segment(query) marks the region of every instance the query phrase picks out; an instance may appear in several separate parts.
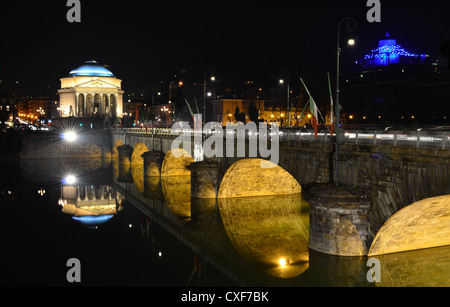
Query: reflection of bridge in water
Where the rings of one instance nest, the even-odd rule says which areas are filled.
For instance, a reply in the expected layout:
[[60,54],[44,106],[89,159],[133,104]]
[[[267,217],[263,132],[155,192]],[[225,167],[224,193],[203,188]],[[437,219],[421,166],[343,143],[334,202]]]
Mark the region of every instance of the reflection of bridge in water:
[[[302,200],[301,195],[274,196],[247,198],[243,201],[239,198],[224,200],[191,198],[188,177],[183,176],[170,178],[136,176],[140,171],[129,169],[129,175],[117,176],[109,169],[111,163],[99,160],[72,160],[62,164],[54,160],[35,161],[31,160],[23,162],[24,177],[36,179],[40,184],[43,177],[36,174],[48,174],[49,178],[61,176],[69,172],[77,174],[79,181],[77,185],[77,195],[71,198],[78,200],[78,195],[85,195],[84,199],[80,198],[80,205],[90,202],[92,206],[107,201],[116,208],[125,211],[130,202],[154,222],[195,253],[205,266],[215,268],[238,285],[263,286],[370,286],[366,279],[367,269],[367,256],[357,257],[337,257],[316,252],[307,247],[309,222],[308,205]],[[450,246],[377,256],[381,263],[381,274],[382,282],[376,286],[448,286],[450,274]],[[96,214],[109,213],[98,207]],[[119,211],[118,215],[125,213]]]
[[175,176],[171,177],[141,177],[141,182],[114,180],[113,186],[129,201],[164,229],[193,251],[204,262],[212,266],[239,285],[306,285],[304,280],[298,277],[307,270],[309,265],[308,230],[308,204],[301,200],[301,195],[289,195],[276,199],[278,205],[274,208],[274,196],[224,200],[191,198],[191,189],[190,176]]
[[[114,178],[112,185],[130,202],[155,222],[199,256],[204,263],[212,266],[238,285],[267,286],[374,286],[367,282],[366,275],[368,271],[366,256],[356,257],[338,257],[315,252],[309,248],[309,204],[305,202],[300,194],[275,196],[222,199],[207,199],[191,198],[190,176],[160,177],[138,177],[128,176],[129,181],[124,181]],[[375,286],[448,286],[450,274],[450,247],[436,248],[379,256],[381,263],[381,282]]]

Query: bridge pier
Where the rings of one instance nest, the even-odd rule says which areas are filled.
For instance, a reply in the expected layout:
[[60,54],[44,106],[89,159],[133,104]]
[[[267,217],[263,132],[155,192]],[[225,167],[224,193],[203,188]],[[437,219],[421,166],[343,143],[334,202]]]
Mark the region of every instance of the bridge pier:
[[369,232],[369,217],[370,202],[364,192],[356,189],[340,187],[336,187],[333,185],[319,185],[308,189],[305,199],[310,203],[310,248],[321,253],[343,256],[366,256],[370,247]]
[[129,145],[123,145],[118,147],[117,146],[118,154],[118,180],[122,182],[133,182],[133,179],[131,173],[131,156],[134,148]]
[[217,199],[209,199],[195,198],[191,198],[191,222],[199,229],[212,229],[217,227],[220,219],[220,214]]
[[161,173],[161,168],[164,157],[162,152],[158,151],[149,151],[144,153],[140,156],[143,158],[144,162],[144,177],[159,177]]
[[216,199],[219,191],[221,179],[219,167],[217,161],[211,160],[206,160],[204,161],[191,163],[189,167],[191,172],[191,197],[195,198],[206,199]]
[[133,147],[129,145],[124,145],[117,147],[118,153],[118,157],[119,165],[131,165],[131,158],[133,150]]

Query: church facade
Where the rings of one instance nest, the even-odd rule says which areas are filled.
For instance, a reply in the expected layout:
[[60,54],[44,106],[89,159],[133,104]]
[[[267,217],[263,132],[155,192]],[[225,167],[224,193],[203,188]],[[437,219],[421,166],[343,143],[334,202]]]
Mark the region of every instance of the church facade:
[[81,66],[71,71],[69,77],[61,78],[61,88],[58,92],[60,100],[60,117],[67,117],[71,116],[83,118],[116,118],[114,117],[122,118],[123,114],[123,95],[124,91],[121,88],[121,80],[115,77],[111,71],[100,65],[95,61],[87,61]]

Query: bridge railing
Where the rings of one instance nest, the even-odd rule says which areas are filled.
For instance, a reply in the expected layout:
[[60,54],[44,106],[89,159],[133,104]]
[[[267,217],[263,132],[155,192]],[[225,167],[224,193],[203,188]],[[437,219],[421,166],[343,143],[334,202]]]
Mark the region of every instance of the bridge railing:
[[340,143],[353,144],[365,144],[374,146],[379,145],[390,145],[395,147],[399,146],[404,147],[429,148],[444,149],[450,149],[450,131],[426,131],[414,129],[415,130],[370,130],[372,131],[346,130],[342,131],[341,139]]
[[[339,144],[348,144],[371,145],[373,146],[382,145],[423,148],[450,149],[450,130],[445,131],[423,130],[418,129],[408,130],[391,130],[387,129],[379,130],[361,130],[343,129],[339,131]],[[299,142],[334,143],[336,138],[336,134],[331,135],[329,131],[318,131],[317,137],[312,129],[305,129],[279,128],[278,136],[280,141]],[[116,131],[122,131],[128,134],[133,134],[161,136],[178,136],[182,132],[173,132],[171,128],[124,128]],[[224,129],[223,137],[236,137],[236,131],[227,131]],[[258,137],[258,133],[246,131],[245,135],[246,139]],[[203,133],[205,137],[213,136],[214,131],[204,129]],[[194,132],[192,128],[190,131],[183,131],[187,133],[194,137]],[[268,133],[270,139],[274,133]]]

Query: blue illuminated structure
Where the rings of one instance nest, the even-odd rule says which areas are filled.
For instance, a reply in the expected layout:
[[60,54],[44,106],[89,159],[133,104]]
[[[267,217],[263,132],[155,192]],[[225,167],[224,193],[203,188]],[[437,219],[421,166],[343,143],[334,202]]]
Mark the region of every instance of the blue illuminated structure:
[[373,50],[363,58],[362,63],[363,67],[386,66],[399,63],[413,64],[412,63],[422,64],[430,55],[425,54],[417,54],[411,53],[407,51],[399,45],[395,39],[389,39],[389,35],[387,32],[385,39],[379,41],[379,45],[377,49]]
[[101,215],[99,216],[88,216],[72,217],[72,219],[73,219],[80,222],[85,225],[90,226],[97,226],[101,224],[103,224],[110,220],[115,215]]
[[89,76],[108,77],[114,77],[114,75],[111,71],[104,67],[99,64],[95,61],[86,61],[85,64],[71,71],[70,74],[71,77],[78,76]]

